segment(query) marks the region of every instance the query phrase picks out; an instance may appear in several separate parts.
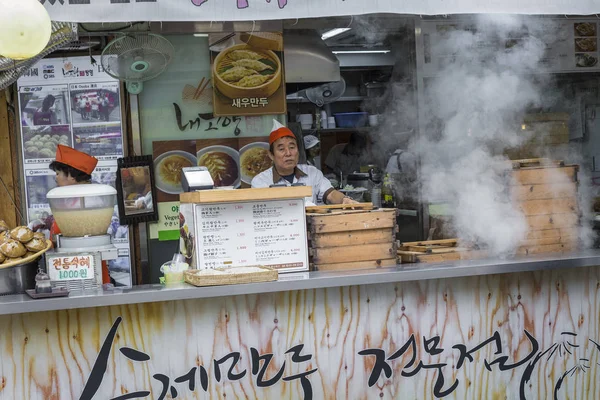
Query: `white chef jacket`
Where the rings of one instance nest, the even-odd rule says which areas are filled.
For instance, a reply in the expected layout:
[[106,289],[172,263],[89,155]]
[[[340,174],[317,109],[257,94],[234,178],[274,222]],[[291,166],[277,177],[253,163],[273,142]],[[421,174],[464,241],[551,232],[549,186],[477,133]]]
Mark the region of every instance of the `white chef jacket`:
[[[334,189],[328,179],[324,177],[323,173],[314,166],[303,164],[298,164],[295,169],[293,183],[298,183],[312,187],[312,197],[307,197],[305,200],[314,204],[325,203],[327,197]],[[251,183],[251,188],[267,188],[275,184],[284,184],[287,186],[292,186],[285,178],[281,177],[274,167],[266,170],[254,177]]]

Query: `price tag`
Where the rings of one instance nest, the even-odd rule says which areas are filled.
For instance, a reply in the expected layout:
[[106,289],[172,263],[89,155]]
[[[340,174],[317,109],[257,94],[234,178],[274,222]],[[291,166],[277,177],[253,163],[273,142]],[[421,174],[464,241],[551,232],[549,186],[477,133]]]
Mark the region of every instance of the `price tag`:
[[83,254],[66,256],[62,256],[58,255],[47,257],[47,267],[50,278],[53,281],[67,281],[76,280],[95,279],[95,273],[96,257],[92,254]]

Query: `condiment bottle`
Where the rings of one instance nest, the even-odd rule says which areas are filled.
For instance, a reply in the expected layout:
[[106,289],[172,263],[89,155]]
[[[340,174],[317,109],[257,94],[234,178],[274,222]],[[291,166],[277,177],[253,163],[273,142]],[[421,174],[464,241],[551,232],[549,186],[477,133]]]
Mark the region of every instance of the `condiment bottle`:
[[35,292],[39,294],[42,293],[52,293],[52,289],[50,277],[44,272],[40,269],[38,269],[38,272],[35,278]]
[[382,206],[385,208],[395,208],[396,204],[393,184],[390,178],[389,174],[386,174],[384,179],[382,191]]

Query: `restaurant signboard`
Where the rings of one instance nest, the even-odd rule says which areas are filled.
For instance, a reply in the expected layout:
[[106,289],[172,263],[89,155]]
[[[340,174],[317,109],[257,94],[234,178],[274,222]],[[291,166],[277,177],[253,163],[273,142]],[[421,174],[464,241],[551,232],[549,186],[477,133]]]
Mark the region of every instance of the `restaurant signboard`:
[[[600,398],[600,301],[600,267],[576,268],[567,269],[471,277],[313,289],[233,296],[223,289],[221,297],[120,305],[0,316],[0,400],[133,399],[374,399],[569,399],[594,400]],[[240,288],[229,286],[231,294]],[[188,293],[204,292],[191,288]]]
[[372,14],[373,13],[387,13],[429,15],[491,13],[577,15],[592,15],[600,12],[600,4],[595,0],[583,0],[566,2],[559,0],[530,0],[526,2],[515,0],[496,1],[460,0],[411,0],[407,1],[387,0],[370,1],[360,0],[194,0],[39,0],[45,6],[53,20],[71,22],[119,22],[142,21],[231,21],[276,20]]

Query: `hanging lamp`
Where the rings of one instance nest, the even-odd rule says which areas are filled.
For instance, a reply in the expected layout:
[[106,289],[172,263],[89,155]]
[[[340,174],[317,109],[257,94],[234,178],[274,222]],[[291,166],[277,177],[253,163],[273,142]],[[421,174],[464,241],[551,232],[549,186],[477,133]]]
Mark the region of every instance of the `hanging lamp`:
[[31,58],[42,52],[48,43],[52,32],[50,16],[44,6],[37,0],[0,0],[0,55],[14,60],[21,60]]

